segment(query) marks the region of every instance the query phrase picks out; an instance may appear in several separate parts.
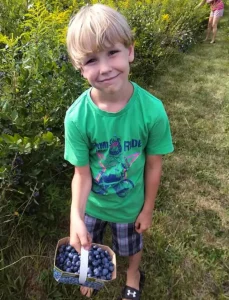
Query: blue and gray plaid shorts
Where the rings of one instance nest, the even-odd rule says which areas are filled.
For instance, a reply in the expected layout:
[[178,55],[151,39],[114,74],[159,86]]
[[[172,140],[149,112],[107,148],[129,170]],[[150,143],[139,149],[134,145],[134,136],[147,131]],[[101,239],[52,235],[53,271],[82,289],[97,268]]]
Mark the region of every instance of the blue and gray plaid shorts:
[[137,233],[135,229],[135,223],[114,223],[101,220],[85,214],[85,223],[86,227],[92,238],[93,243],[103,244],[103,238],[107,224],[111,227],[112,235],[112,248],[114,252],[121,256],[131,256],[135,254],[141,250],[143,246],[143,241],[142,234]]

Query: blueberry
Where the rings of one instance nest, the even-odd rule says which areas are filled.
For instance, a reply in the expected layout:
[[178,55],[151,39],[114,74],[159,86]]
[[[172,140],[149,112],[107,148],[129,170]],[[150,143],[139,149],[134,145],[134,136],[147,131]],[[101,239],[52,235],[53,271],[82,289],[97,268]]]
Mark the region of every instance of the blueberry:
[[98,270],[101,271],[102,271],[102,267],[100,266],[98,266]]
[[104,253],[100,253],[100,257],[103,258],[105,257]]
[[67,268],[66,271],[67,272],[71,272],[71,268]]
[[61,257],[59,260],[60,263],[63,263],[64,262],[64,258]]
[[74,254],[70,252],[68,255],[69,258],[72,259],[74,255],[72,255]]
[[80,261],[78,261],[74,264],[77,266],[80,266]]
[[107,280],[106,276],[101,276],[102,281],[103,280]]
[[70,252],[72,250],[72,246],[70,245],[66,247],[66,251]]
[[100,259],[100,255],[99,254],[95,256],[97,260]]
[[92,265],[94,266],[98,266],[99,262],[98,264],[98,261],[94,260],[93,262],[92,260]]
[[97,277],[99,277],[101,273],[100,272],[97,267],[96,269],[95,267],[94,271],[94,275]]
[[73,268],[74,272],[78,272],[79,268],[78,270],[78,267],[75,267]]
[[71,265],[72,265],[70,261],[68,261],[66,265],[68,266],[66,267],[71,267]]
[[99,247],[95,245],[94,244],[92,248],[95,249],[97,249]]
[[102,259],[103,264],[109,263],[108,262],[108,257],[107,259],[106,257]]
[[79,260],[77,255],[74,255],[72,260],[74,261],[72,262],[77,262]]
[[105,269],[105,267],[102,271],[102,275],[105,276],[109,273],[108,269]]
[[104,253],[107,257],[109,254],[107,250],[105,250]]
[[114,266],[109,266],[109,271],[113,272],[114,270]]
[[95,250],[94,253],[95,256],[99,254],[99,252]]
[[36,198],[39,197],[40,193],[39,195],[39,191],[37,191],[32,195]]
[[65,254],[65,257],[68,257],[69,253],[70,252],[65,252],[64,256]]
[[100,264],[102,263],[102,260],[100,259],[97,260],[99,265]]
[[97,250],[99,253],[103,252],[103,249],[102,248],[98,248]]
[[104,266],[104,268],[109,269],[110,266],[109,263],[105,263]]
[[90,254],[88,260],[89,258],[89,262],[92,261],[93,261],[93,256],[91,255]]
[[112,274],[110,273],[109,272],[106,276],[107,281],[108,280],[111,280],[112,278]]

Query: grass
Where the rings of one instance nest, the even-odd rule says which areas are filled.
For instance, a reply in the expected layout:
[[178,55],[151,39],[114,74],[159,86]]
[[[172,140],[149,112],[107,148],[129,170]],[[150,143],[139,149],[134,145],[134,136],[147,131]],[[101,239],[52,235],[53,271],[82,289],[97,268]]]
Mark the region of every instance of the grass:
[[[187,300],[201,299],[208,300],[214,299],[223,300],[229,299],[229,212],[228,208],[229,178],[229,123],[228,119],[229,113],[229,59],[228,36],[226,32],[228,21],[228,10],[221,24],[216,44],[203,43],[196,45],[185,54],[178,54],[163,70],[147,89],[163,101],[169,116],[175,147],[175,152],[164,159],[164,168],[161,187],[157,199],[152,228],[144,236],[145,245],[142,266],[148,276],[142,298],[146,300]],[[21,258],[19,262],[1,271],[0,292],[0,300],[69,300],[82,299],[76,287],[57,284],[52,277],[52,269],[54,249],[58,238],[68,235],[68,221],[57,221],[58,228],[50,228],[52,234],[43,238],[37,238],[26,233],[22,233],[13,242],[14,246],[1,252],[0,269]],[[125,269],[128,263],[122,258],[118,258],[118,278],[99,293],[96,299],[105,300],[116,299],[125,281]],[[55,193],[56,201],[63,201],[63,198],[69,199],[69,190]],[[70,212],[66,211],[66,220]],[[106,243],[110,243],[108,235]]]

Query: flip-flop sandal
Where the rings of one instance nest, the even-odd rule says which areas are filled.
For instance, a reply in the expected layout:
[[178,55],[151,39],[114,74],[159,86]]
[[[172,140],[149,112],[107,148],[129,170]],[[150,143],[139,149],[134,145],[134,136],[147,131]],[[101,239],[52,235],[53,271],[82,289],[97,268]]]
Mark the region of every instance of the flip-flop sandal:
[[126,285],[123,290],[122,293],[121,298],[120,296],[117,300],[127,299],[140,300],[140,298],[142,291],[144,287],[145,279],[145,273],[143,271],[139,270],[140,274],[139,289],[140,290],[137,290],[133,288]]
[[141,295],[140,291],[135,289],[128,286],[125,286],[122,292],[122,297],[118,299],[127,299],[140,300],[140,295]]
[[145,281],[145,273],[143,271],[139,270],[140,274],[139,289],[139,290],[141,294],[144,287]]

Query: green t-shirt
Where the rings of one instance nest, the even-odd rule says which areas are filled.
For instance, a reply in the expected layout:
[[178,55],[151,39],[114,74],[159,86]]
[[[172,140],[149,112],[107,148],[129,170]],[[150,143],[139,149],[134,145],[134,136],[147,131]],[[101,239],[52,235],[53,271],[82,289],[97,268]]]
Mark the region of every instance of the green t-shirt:
[[161,155],[169,153],[173,151],[173,146],[168,118],[161,101],[136,84],[132,82],[134,89],[133,93],[129,101],[123,109],[115,113],[106,112],[101,110],[95,105],[90,96],[91,88],[84,92],[71,106],[66,113],[65,122],[65,159],[75,166],[81,166],[90,165],[92,177],[92,189],[88,198],[86,209],[86,213],[92,216],[106,221],[120,223],[130,223],[135,221],[144,203],[144,168],[146,155]]

